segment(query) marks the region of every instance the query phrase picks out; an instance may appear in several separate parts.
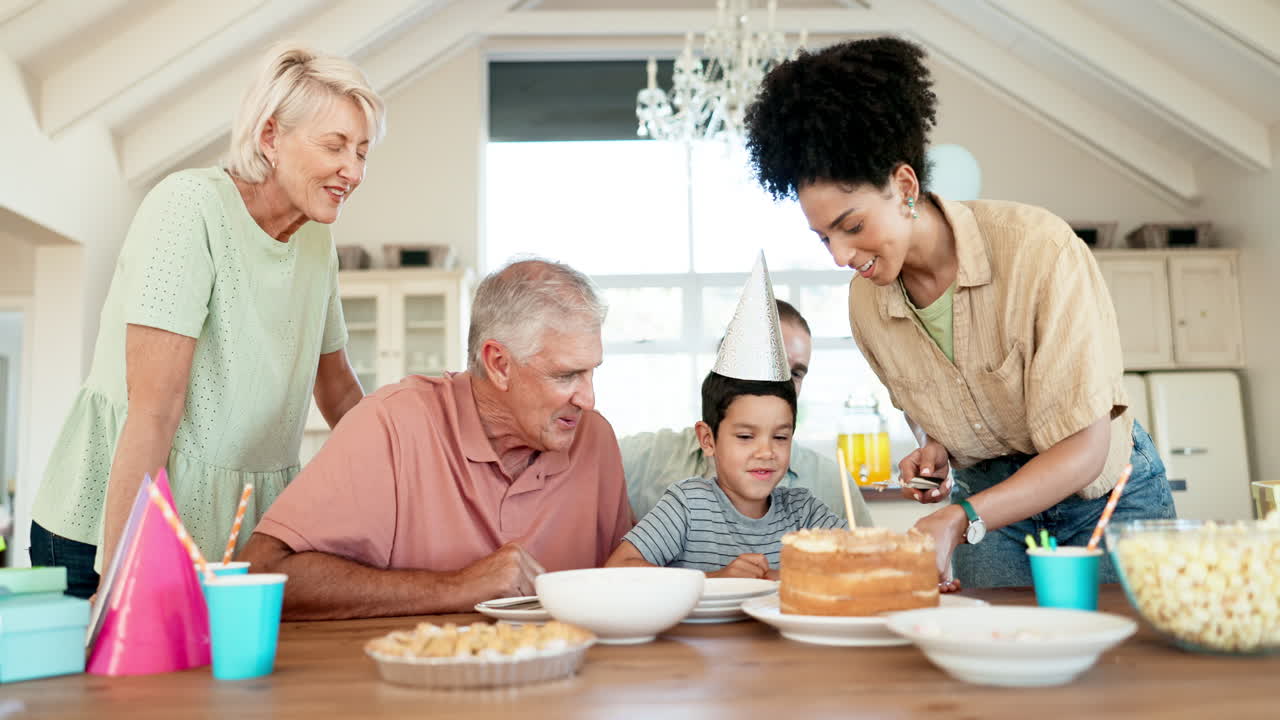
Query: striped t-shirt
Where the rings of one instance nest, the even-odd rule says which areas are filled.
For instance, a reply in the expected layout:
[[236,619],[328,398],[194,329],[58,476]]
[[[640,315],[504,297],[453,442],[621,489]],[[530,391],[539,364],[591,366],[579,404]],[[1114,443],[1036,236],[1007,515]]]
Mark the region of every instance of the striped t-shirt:
[[788,532],[809,528],[847,528],[846,522],[804,488],[777,486],[771,494],[769,507],[763,518],[749,518],[738,511],[713,478],[693,477],[670,486],[655,507],[623,538],[635,546],[649,563],[660,566],[687,568],[710,572],[721,570],[740,555],[752,553],[765,555],[771,568],[778,568],[782,536]]

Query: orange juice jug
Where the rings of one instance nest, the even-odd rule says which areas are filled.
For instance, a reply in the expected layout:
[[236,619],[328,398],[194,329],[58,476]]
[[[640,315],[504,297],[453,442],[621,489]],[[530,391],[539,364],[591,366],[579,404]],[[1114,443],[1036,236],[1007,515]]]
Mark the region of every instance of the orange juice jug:
[[874,398],[854,394],[846,403],[846,411],[839,424],[837,440],[837,452],[841,453],[854,481],[859,485],[869,485],[879,482],[888,482],[892,474],[890,444],[886,420],[880,412]]

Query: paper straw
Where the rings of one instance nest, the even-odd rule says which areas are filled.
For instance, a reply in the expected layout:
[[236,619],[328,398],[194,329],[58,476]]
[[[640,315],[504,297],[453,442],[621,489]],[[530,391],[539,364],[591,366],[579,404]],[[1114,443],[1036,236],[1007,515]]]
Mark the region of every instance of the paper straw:
[[253,491],[253,485],[250,483],[246,483],[243,489],[235,517],[225,549],[222,559],[222,563],[227,563],[231,561],[238,536],[247,507],[247,503]]
[[181,521],[156,486],[152,484],[148,488],[151,501],[157,506],[165,520],[173,530],[193,561],[208,582],[213,580],[214,576],[203,556],[185,529]]
[[850,475],[848,471],[843,457],[843,453],[838,450],[837,456],[841,477],[841,483],[848,526],[852,529],[857,527],[856,519],[852,507],[852,503],[849,485],[850,479]]
[[1087,550],[1095,550],[1102,536],[1103,532],[1117,506],[1122,492],[1132,471],[1132,465],[1128,463],[1123,470],[1117,483],[1113,489],[1087,546]]

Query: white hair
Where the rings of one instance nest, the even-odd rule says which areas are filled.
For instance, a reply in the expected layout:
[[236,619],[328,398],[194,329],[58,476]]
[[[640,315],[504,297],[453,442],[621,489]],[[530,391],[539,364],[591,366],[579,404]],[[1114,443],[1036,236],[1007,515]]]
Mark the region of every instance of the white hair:
[[268,120],[274,117],[283,132],[295,127],[306,118],[320,112],[333,98],[351,98],[364,114],[371,144],[378,142],[385,133],[385,105],[357,66],[345,58],[320,54],[298,45],[283,42],[270,50],[256,80],[247,91],[233,124],[230,148],[222,163],[223,167],[239,178],[251,183],[261,183],[271,171],[271,164],[262,151],[259,142]]
[[599,332],[607,313],[607,306],[594,283],[584,274],[563,263],[533,258],[514,261],[486,276],[477,286],[472,304],[468,343],[468,369],[476,377],[485,378],[481,351],[486,340],[494,340],[507,347],[520,363],[539,353],[546,329]]

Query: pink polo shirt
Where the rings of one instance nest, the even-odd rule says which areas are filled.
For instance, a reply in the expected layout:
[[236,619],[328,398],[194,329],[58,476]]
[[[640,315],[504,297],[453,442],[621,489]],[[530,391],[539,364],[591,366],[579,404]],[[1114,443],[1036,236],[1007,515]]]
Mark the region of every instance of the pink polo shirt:
[[322,449],[273,504],[255,530],[279,539],[297,552],[316,551],[341,556],[375,568],[450,571],[464,568],[510,542],[518,542],[549,571],[601,566],[634,522],[627,497],[618,445],[610,424],[597,412],[584,413],[568,452],[544,452],[514,480],[504,472],[480,422],[468,372],[443,378],[410,376],[365,398],[343,418]]

